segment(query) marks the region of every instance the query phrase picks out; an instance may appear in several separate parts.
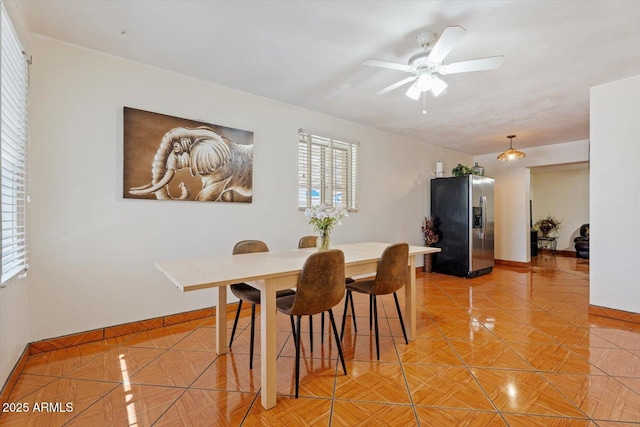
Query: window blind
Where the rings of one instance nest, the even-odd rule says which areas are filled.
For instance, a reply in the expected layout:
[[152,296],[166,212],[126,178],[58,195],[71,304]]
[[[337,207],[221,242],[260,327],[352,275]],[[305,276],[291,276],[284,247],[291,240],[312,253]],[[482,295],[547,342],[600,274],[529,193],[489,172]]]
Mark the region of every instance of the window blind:
[[351,211],[357,211],[357,185],[358,143],[342,141],[313,134],[300,130],[299,135],[299,190],[298,207],[302,209],[323,203]]
[[3,286],[7,281],[27,269],[26,221],[27,135],[28,130],[27,121],[28,65],[16,32],[3,5],[0,10],[0,165],[1,245],[1,275],[0,282]]

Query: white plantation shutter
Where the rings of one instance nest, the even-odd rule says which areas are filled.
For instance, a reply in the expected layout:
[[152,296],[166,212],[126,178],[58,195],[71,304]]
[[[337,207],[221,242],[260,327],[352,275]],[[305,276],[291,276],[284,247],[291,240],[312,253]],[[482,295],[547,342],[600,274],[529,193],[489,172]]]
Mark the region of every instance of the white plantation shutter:
[[27,197],[26,188],[27,162],[26,156],[27,138],[27,109],[28,65],[23,53],[23,49],[3,4],[0,11],[0,154],[1,236],[1,275],[0,284],[4,284],[10,279],[27,269],[26,231],[25,226],[26,214],[25,210]]
[[337,208],[341,208],[351,211],[357,211],[357,178],[358,144],[353,142],[347,142],[311,134],[300,129],[299,134],[299,196],[298,205],[301,210],[322,203],[329,204]]

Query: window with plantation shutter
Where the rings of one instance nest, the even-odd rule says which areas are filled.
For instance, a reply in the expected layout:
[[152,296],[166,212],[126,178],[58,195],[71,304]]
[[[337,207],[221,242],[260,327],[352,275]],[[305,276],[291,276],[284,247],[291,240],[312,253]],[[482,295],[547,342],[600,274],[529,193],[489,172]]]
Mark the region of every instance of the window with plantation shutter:
[[301,129],[299,133],[299,189],[298,208],[303,209],[324,203],[353,212],[357,210],[357,182],[358,144],[353,142],[347,142],[327,137],[312,134]]
[[27,264],[26,230],[25,225],[27,195],[26,191],[27,163],[26,153],[27,141],[27,111],[28,65],[20,42],[3,4],[0,9],[0,155],[1,235],[1,284],[5,285],[7,281],[26,270]]

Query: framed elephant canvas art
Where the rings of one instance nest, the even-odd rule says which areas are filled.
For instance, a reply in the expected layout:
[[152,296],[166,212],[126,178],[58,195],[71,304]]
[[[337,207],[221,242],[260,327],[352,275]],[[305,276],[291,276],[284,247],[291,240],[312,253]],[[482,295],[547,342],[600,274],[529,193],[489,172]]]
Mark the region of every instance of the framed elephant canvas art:
[[130,108],[124,106],[124,168],[123,193],[125,198],[164,200],[180,200],[252,203],[253,132],[237,129]]

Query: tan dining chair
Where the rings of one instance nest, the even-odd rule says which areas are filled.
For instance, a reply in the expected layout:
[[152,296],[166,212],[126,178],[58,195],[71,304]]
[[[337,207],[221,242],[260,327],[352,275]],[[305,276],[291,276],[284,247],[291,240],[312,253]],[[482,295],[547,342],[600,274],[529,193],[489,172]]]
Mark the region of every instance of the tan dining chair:
[[[254,342],[255,332],[255,309],[256,305],[260,304],[260,291],[246,283],[230,284],[231,291],[239,300],[238,306],[229,343],[231,349],[235,334],[243,303],[243,301],[251,304],[251,325],[250,348],[250,369],[253,369]],[[234,246],[233,251],[234,255],[269,251],[268,246],[264,242],[257,240],[244,240],[239,242]],[[296,294],[291,288],[285,290],[277,291],[276,298]],[[219,327],[224,327],[224,325],[219,325]]]
[[345,269],[344,253],[339,250],[330,250],[312,253],[307,259],[304,264],[299,277],[295,294],[277,298],[276,302],[277,310],[289,316],[293,321],[293,317],[297,316],[297,323],[293,333],[296,348],[295,387],[295,397],[298,398],[299,390],[300,364],[300,352],[301,320],[302,316],[310,316],[328,311],[331,324],[339,355],[345,375],[347,374],[346,366],[332,308],[341,302],[345,294],[345,285],[344,281]]
[[354,282],[346,285],[346,296],[343,315],[341,331],[341,339],[343,339],[346,321],[348,302],[351,301],[351,314],[355,320],[355,313],[353,309],[353,299],[352,292],[356,292],[370,295],[370,329],[372,317],[375,328],[376,347],[377,359],[381,359],[380,358],[377,301],[376,297],[380,295],[393,294],[402,330],[407,345],[408,341],[400,307],[397,296],[396,291],[408,284],[410,279],[408,265],[408,258],[409,248],[407,243],[398,243],[389,246],[384,250],[378,265],[376,275],[373,279]]

